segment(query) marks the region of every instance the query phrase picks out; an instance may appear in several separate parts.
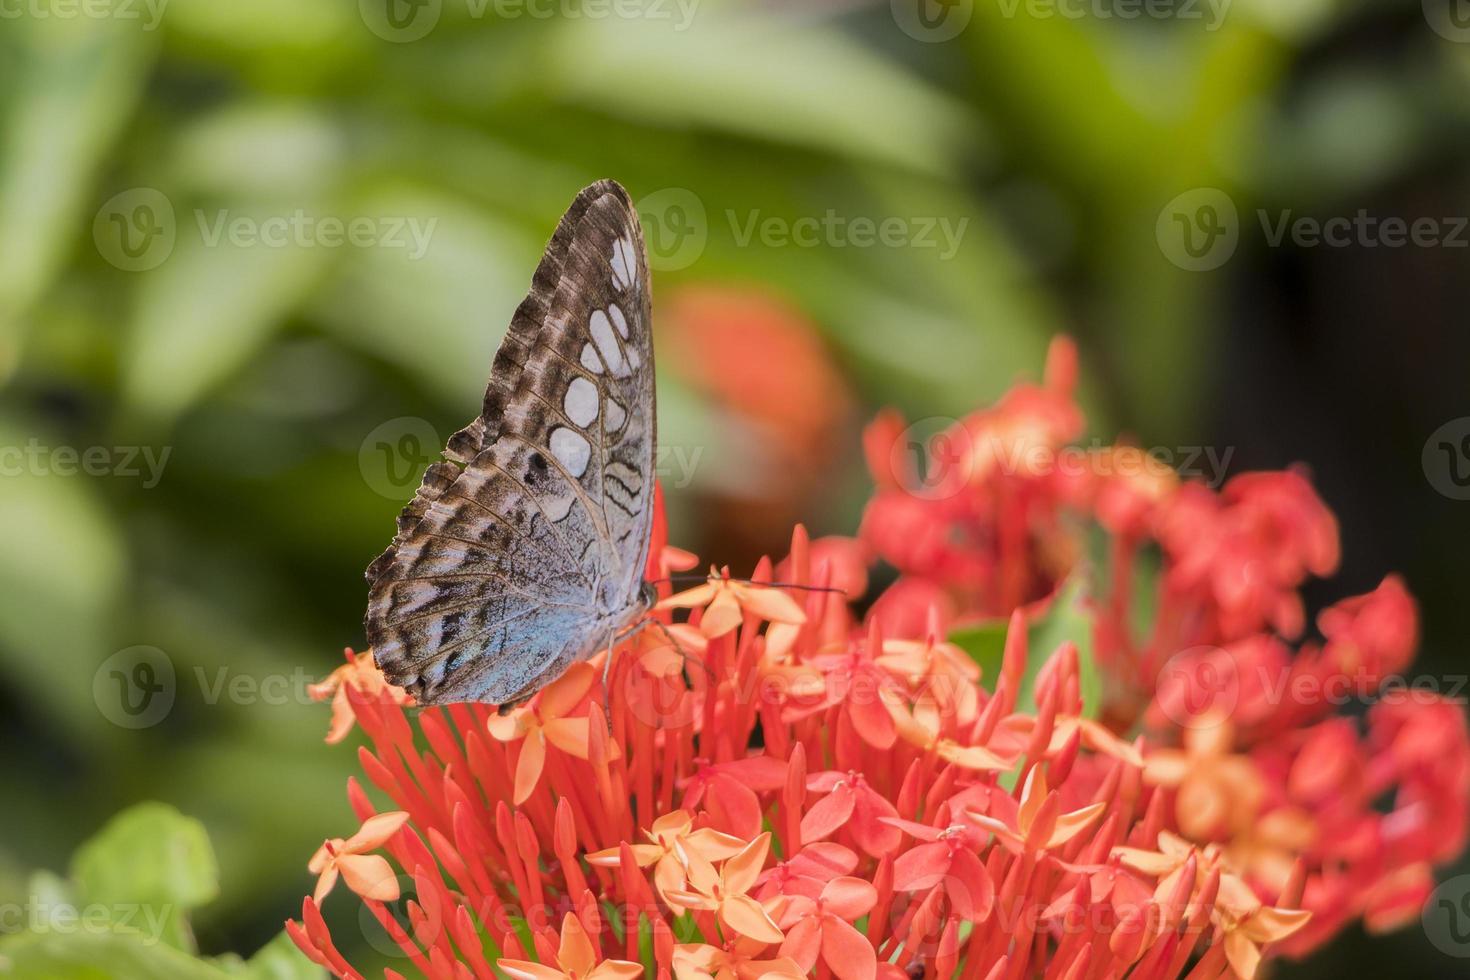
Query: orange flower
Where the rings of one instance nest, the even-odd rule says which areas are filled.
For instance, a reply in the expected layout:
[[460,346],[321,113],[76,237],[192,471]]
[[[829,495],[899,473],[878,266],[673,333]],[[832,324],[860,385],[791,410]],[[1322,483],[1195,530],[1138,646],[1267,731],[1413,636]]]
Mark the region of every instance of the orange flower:
[[722,925],[736,933],[764,943],[778,943],[785,937],[760,902],[746,894],[755,884],[761,872],[770,844],[771,833],[763,833],[748,844],[738,853],[726,860],[718,872],[707,862],[690,853],[689,872],[689,890],[671,890],[665,897],[672,904],[685,909],[716,912]]
[[871,911],[879,896],[877,889],[866,880],[844,876],[828,881],[816,899],[798,895],[792,898],[782,918],[789,931],[780,952],[797,962],[804,972],[811,971],[820,956],[832,973],[843,980],[874,980],[877,963],[874,947],[852,924]]
[[1258,900],[1249,887],[1236,878],[1228,889],[1225,882],[1234,876],[1222,876],[1220,891],[1214,918],[1223,930],[1226,957],[1233,971],[1243,980],[1254,980],[1262,958],[1261,945],[1280,942],[1301,929],[1312,916],[1307,910],[1292,910],[1266,906]]
[[921,696],[911,713],[901,704],[880,692],[883,701],[893,719],[897,733],[905,742],[927,751],[932,751],[943,760],[967,769],[987,771],[1005,771],[1013,765],[1014,760],[1002,757],[985,746],[963,744],[942,734],[943,709],[928,695]]
[[740,625],[746,612],[772,623],[801,624],[806,621],[805,613],[791,597],[779,589],[730,579],[727,570],[720,572],[712,568],[708,582],[658,602],[658,609],[706,607],[699,627],[706,637],[713,638],[724,635]]
[[380,848],[399,831],[410,815],[403,811],[390,811],[368,818],[353,836],[346,839],[336,838],[325,841],[308,863],[308,869],[319,876],[313,899],[319,904],[332,889],[340,875],[352,891],[365,898],[383,902],[396,900],[400,894],[397,879],[389,862],[383,856],[369,853]]
[[1177,789],[1176,816],[1180,830],[1189,838],[1200,841],[1215,839],[1229,830],[1246,831],[1255,820],[1264,791],[1258,770],[1248,757],[1231,753],[1233,729],[1228,721],[1217,714],[1200,720],[1183,733],[1184,750],[1160,749],[1149,753],[1144,772],[1144,780],[1150,784]]
[[[683,891],[687,884],[690,855],[709,863],[727,859],[740,852],[746,842],[708,827],[693,831],[693,815],[686,810],[678,810],[660,817],[644,833],[652,843],[629,845],[634,858],[640,869],[654,865],[654,882],[661,895],[678,890]],[[586,861],[593,866],[616,867],[620,865],[620,847],[613,847],[587,855]]]
[[506,975],[517,980],[637,980],[644,975],[642,964],[617,960],[598,960],[598,954],[577,916],[569,911],[564,918],[555,966],[514,959],[501,959],[496,964]]
[[1060,847],[1085,830],[1102,814],[1106,804],[1097,803],[1066,813],[1060,813],[1059,796],[1048,789],[1045,777],[1039,766],[1031,769],[1024,784],[1021,799],[1013,821],[1004,821],[968,808],[966,814],[972,821],[995,834],[1003,845],[1016,854]]
[[312,699],[319,701],[332,698],[332,715],[328,733],[325,740],[328,745],[341,742],[352,729],[356,718],[346,691],[349,686],[370,697],[377,699],[386,699],[395,704],[412,704],[412,698],[402,689],[389,684],[376,665],[371,650],[357,655],[348,647],[344,652],[347,662],[333,671],[328,677],[319,683],[308,685],[307,692]]
[[979,703],[977,685],[981,675],[980,668],[968,654],[954,644],[938,640],[932,634],[923,641],[896,639],[883,640],[881,654],[874,659],[876,663],[907,683],[911,691],[932,695],[942,715],[964,726],[973,723],[978,715]]
[[766,948],[766,944],[739,937],[722,948],[703,944],[683,944],[675,947],[672,959],[673,972],[676,980],[796,980],[804,975],[796,963],[787,957],[756,959]]
[[516,805],[524,804],[538,784],[544,767],[547,743],[576,758],[587,760],[590,733],[588,717],[563,717],[579,705],[597,679],[598,670],[586,661],[574,664],[557,680],[545,688],[527,705],[504,715],[490,717],[487,728],[491,736],[502,742],[522,741],[516,767],[513,800]]

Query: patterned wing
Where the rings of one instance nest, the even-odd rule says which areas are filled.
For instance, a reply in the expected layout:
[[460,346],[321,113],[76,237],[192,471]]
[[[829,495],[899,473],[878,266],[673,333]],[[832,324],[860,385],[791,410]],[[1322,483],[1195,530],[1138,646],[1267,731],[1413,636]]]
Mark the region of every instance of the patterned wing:
[[369,567],[370,596],[365,626],[377,663],[392,683],[406,687],[421,705],[476,700],[505,705],[528,697],[576,660],[590,656],[642,612],[642,575],[651,526],[655,432],[651,304],[645,250],[635,210],[621,185],[605,180],[583,190],[563,217],[494,360],[481,415],[450,438],[442,460],[429,467],[418,492],[399,517],[395,541]]

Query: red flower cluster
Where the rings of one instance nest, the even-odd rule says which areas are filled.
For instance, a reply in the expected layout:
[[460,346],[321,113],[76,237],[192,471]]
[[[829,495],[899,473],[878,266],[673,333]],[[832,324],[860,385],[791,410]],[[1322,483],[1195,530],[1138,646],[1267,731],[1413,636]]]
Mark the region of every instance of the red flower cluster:
[[[1149,749],[1145,780],[1166,798],[1166,826],[1198,845],[1217,845],[1263,900],[1273,901],[1290,887],[1293,866],[1306,868],[1305,904],[1313,921],[1284,945],[1292,953],[1308,952],[1359,917],[1373,930],[1411,922],[1434,886],[1431,869],[1463,851],[1470,817],[1470,747],[1461,700],[1394,679],[1410,665],[1417,645],[1416,607],[1399,579],[1390,575],[1374,592],[1338,603],[1316,618],[1321,639],[1300,642],[1306,619],[1300,589],[1307,580],[1334,572],[1340,555],[1336,521],[1300,471],[1242,473],[1217,490],[1182,479],[1147,453],[1117,445],[1082,452],[1067,446],[1082,431],[1081,415],[1070,397],[1077,369],[1069,341],[1053,344],[1044,387],[1019,386],[996,407],[965,419],[930,443],[925,482],[890,465],[903,421],[885,415],[867,433],[869,460],[880,488],[865,516],[861,539],[903,574],[877,605],[886,623],[909,624],[937,608],[947,611],[945,625],[1002,616],[1023,605],[1041,610],[1069,576],[1084,578],[1093,613],[1092,648],[1105,682],[1099,716],[1114,732],[1145,735]],[[1094,568],[1082,559],[1098,528],[1107,542]],[[1348,703],[1371,703],[1362,724],[1337,710]]]
[[[1065,341],[1053,347],[1044,387],[1026,386],[929,441],[922,479],[897,416],[880,416],[865,443],[879,486],[858,539],[809,540],[799,527],[784,562],[761,562],[748,582],[717,571],[699,588],[663,598],[649,627],[599,662],[579,665],[508,716],[476,704],[405,712],[405,697],[356,655],[315,693],[334,700],[332,741],[357,724],[368,738],[358,757],[380,804],[354,779],[348,793],[363,829],[325,843],[310,863],[321,879],[288,932],[307,955],[340,977],[361,977],[324,923],[319,904],[338,880],[354,891],[412,971],[431,978],[599,978],[896,980],[919,975],[974,978],[1253,978],[1264,955],[1310,949],[1356,918],[1388,928],[1419,908],[1435,865],[1462,850],[1470,780],[1470,742],[1457,704],[1389,683],[1413,656],[1415,607],[1396,578],[1317,617],[1321,640],[1288,647],[1305,626],[1299,586],[1337,563],[1334,519],[1298,473],[1240,476],[1217,494],[1122,446],[1071,452],[1083,418],[1071,399],[1076,356]],[[1045,620],[1064,583],[1081,583],[1091,634],[1028,655],[1028,624]],[[954,625],[997,619],[1009,624],[995,678],[950,639]],[[875,552],[903,573],[861,619],[854,609]],[[658,581],[691,557],[666,545],[660,504],[647,577]],[[1363,728],[1335,709],[1344,697],[1377,697]],[[1089,658],[1105,679],[1099,703],[1083,703]],[[1086,557],[1099,527],[1108,545],[1096,568]]]
[[[977,685],[974,662],[936,635],[890,639],[874,619],[864,627],[836,592],[769,588],[719,577],[661,604],[662,630],[646,630],[615,655],[605,690],[595,665],[576,666],[526,706],[503,718],[476,704],[424,710],[410,723],[399,694],[366,677],[355,657],[321,696],[342,696],[371,744],[359,751],[365,774],[395,809],[380,814],[354,779],[348,794],[365,827],[350,839],[328,842],[311,865],[325,877],[288,931],[307,955],[339,976],[358,977],[326,927],[318,906],[339,873],[415,970],[428,977],[578,977],[777,978],[813,975],[862,980],[932,974],[981,978],[1253,975],[1263,952],[1304,925],[1291,884],[1274,906],[1259,901],[1217,848],[1196,848],[1166,833],[1163,797],[1146,786],[1139,751],[1083,715],[1076,646],[1063,643],[1034,678],[1038,712],[1019,712],[1016,701],[1028,664],[1023,616],[1016,614],[993,693]],[[797,532],[781,573],[788,582],[820,588],[841,574]],[[694,606],[688,623],[673,624],[670,609]],[[362,852],[381,845],[393,863]]]

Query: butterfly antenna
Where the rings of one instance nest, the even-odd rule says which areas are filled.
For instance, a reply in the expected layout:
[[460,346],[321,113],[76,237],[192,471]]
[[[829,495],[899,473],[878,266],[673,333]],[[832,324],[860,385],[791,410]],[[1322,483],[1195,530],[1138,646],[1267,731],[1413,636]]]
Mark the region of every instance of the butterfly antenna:
[[[773,588],[780,588],[816,592],[839,593],[846,596],[847,592],[842,588],[830,586],[817,586],[798,583],[757,581],[752,579],[730,577],[729,581],[750,585]],[[699,582],[708,581],[708,575],[690,574],[675,575],[648,581],[649,586],[667,582],[671,584],[682,581],[687,582]]]

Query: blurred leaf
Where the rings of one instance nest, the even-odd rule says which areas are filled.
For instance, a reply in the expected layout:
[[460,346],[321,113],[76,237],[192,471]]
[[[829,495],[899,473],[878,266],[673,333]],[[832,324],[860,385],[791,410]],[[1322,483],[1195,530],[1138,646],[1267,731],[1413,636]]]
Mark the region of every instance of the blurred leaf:
[[327,975],[323,969],[310,962],[283,930],[246,962],[233,957],[228,961],[215,961],[223,970],[231,975],[250,980],[321,980]]
[[404,222],[400,235],[406,246],[350,248],[313,306],[313,314],[345,344],[366,351],[406,370],[424,387],[467,416],[478,405],[490,361],[515,308],[528,288],[543,241],[491,218],[459,199],[413,189],[384,187],[357,200],[356,213],[391,216]]
[[228,980],[229,974],[172,947],[158,943],[148,944],[138,937],[114,933],[81,931],[62,933],[25,933],[0,939],[0,977],[13,977],[19,980],[197,980]]
[[[84,215],[101,202],[91,200],[91,181],[117,136],[127,124],[146,80],[146,71],[156,44],[136,23],[93,16],[35,22],[6,19],[6,31],[26,31],[17,52],[24,67],[8,90],[0,89],[0,279],[0,345],[8,345],[5,335],[16,328],[15,321],[47,286],[85,222]],[[12,365],[15,351],[0,346],[0,376]]]
[[[0,536],[7,544],[0,552],[0,669],[34,706],[50,713],[58,728],[82,745],[106,735],[106,723],[93,698],[92,675],[111,649],[108,621],[118,601],[124,563],[122,541],[109,513],[101,507],[93,489],[79,473],[62,473],[58,453],[79,449],[53,440],[12,418],[0,417],[0,446],[7,447],[0,485]],[[33,446],[38,450],[31,463],[24,454]]]
[[306,247],[295,242],[281,246],[237,243],[226,233],[213,243],[195,221],[204,221],[212,230],[222,214],[251,221],[262,220],[239,209],[212,209],[207,213],[179,213],[179,240],[171,256],[140,284],[138,306],[131,320],[122,384],[126,405],[145,418],[166,424],[256,354],[317,279],[328,256],[324,249]]
[[184,913],[213,900],[218,893],[218,874],[212,848],[203,825],[162,803],[140,803],[113,818],[97,835],[80,847],[73,859],[72,871],[82,902],[107,907],[120,917],[127,915],[132,925],[147,929],[163,929],[157,938],[173,947],[193,952],[194,946]]
[[567,24],[553,53],[549,82],[566,96],[624,117],[676,127],[703,126],[937,174],[954,174],[959,158],[980,149],[980,121],[957,102],[833,28],[789,19],[698,8],[687,24],[649,17],[579,20]]

